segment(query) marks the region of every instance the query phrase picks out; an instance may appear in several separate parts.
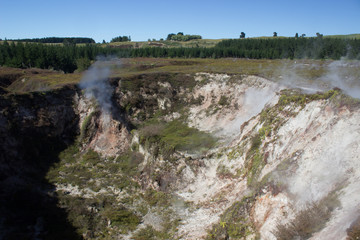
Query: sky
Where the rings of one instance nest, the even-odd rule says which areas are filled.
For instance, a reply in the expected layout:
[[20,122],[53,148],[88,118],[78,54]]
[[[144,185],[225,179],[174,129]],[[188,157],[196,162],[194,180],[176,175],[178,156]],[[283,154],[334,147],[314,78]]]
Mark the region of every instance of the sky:
[[124,0],[63,0],[59,1],[47,0],[0,0],[0,39],[38,38],[49,37],[91,37],[97,42],[108,41],[117,36],[131,36],[132,41],[145,41],[152,39],[166,38],[169,33],[179,33],[200,35],[205,39],[239,38],[241,32],[245,32],[247,37],[272,36],[276,31],[278,35],[292,37],[297,33],[309,36],[315,36],[317,32],[326,35],[349,34],[360,33],[360,0],[304,0],[300,1],[284,0],[186,0],[179,1],[163,0],[140,0],[134,1]]

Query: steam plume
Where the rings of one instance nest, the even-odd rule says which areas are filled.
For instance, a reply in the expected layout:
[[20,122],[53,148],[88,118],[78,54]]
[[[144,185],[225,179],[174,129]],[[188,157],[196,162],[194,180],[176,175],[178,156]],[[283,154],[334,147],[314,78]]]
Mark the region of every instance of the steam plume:
[[112,92],[113,90],[108,81],[111,71],[109,66],[105,60],[100,60],[98,59],[85,73],[81,80],[79,85],[81,89],[85,89],[85,96],[88,98],[95,98],[98,104],[100,105],[101,109],[104,113],[110,113],[112,107],[111,100]]
[[[348,95],[355,98],[360,98],[360,61],[354,60],[347,60],[344,58],[341,60],[323,63],[315,62],[311,64],[301,62],[283,66],[279,71],[281,76],[279,80],[280,83],[290,88],[298,88],[307,93],[314,93],[320,91],[326,91],[334,88],[335,87],[342,89]],[[314,79],[305,75],[302,75],[302,71],[311,71],[313,70],[317,71],[322,69],[324,73]]]
[[339,61],[335,61],[329,64],[328,66],[326,75],[321,79],[328,83],[332,87],[337,87],[343,90],[345,93],[354,98],[360,98],[360,84],[359,80],[360,74],[360,61],[347,61],[346,59],[342,59]]

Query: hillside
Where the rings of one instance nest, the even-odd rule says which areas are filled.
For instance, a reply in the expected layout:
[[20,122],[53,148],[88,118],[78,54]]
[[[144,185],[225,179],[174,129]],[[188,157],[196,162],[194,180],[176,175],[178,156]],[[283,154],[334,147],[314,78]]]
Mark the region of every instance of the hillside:
[[168,59],[134,58],[96,62],[83,74],[64,74],[54,71],[34,69],[30,70],[1,69],[0,162],[0,210],[4,213],[0,222],[1,237],[5,239],[194,239],[355,239],[359,236],[359,169],[358,165],[360,130],[358,122],[360,112],[359,61],[351,61],[208,59]]
[[[132,47],[132,48],[155,47],[172,48],[181,47],[187,48],[188,47],[192,48],[196,47],[205,48],[215,47],[217,43],[218,43],[224,40],[230,40],[228,39],[200,39],[187,41],[181,42],[183,41],[169,41],[165,40],[161,41],[157,40],[154,41],[149,39],[151,41],[141,41],[121,42],[117,42],[102,44],[102,46],[106,46],[124,48],[128,48]],[[324,35],[325,38],[352,39],[360,39],[360,34],[349,34],[345,35]],[[274,39],[274,36],[261,36],[259,37],[251,37],[246,39]],[[286,38],[290,37],[278,36],[277,39]],[[308,38],[310,37],[305,37]]]

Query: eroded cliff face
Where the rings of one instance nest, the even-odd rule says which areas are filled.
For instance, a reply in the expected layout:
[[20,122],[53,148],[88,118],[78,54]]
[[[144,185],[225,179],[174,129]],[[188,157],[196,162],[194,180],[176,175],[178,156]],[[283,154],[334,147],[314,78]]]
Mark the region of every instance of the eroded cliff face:
[[75,229],[67,222],[65,211],[56,207],[57,199],[49,194],[50,189],[54,187],[44,181],[44,177],[51,165],[59,161],[58,154],[73,142],[78,133],[78,115],[74,106],[74,99],[78,93],[77,89],[73,87],[68,87],[50,92],[41,92],[17,95],[3,91],[0,97],[0,186],[0,195],[1,229],[0,238],[7,239],[29,239],[42,238],[45,231],[52,231],[53,236],[57,236],[76,238]]
[[[57,206],[67,211],[67,218],[80,237],[87,239],[289,239],[297,238],[326,239],[345,239],[350,231],[356,231],[356,220],[359,215],[359,162],[360,108],[359,101],[346,96],[338,89],[315,94],[305,94],[298,90],[287,90],[284,86],[256,76],[247,76],[203,73],[193,74],[154,74],[110,79],[112,111],[103,111],[100,104],[75,89],[64,89],[51,93],[7,97],[4,102],[4,109],[0,122],[7,128],[2,128],[4,179],[13,178],[15,172],[19,174],[23,162],[32,161],[47,152],[45,146],[53,145],[52,139],[59,139],[56,146],[62,146],[45,159],[58,162],[49,169],[50,164],[45,166],[43,177],[53,189],[42,187],[42,192],[56,194]],[[24,146],[33,146],[21,136],[31,134],[42,140],[35,151],[18,151]],[[37,234],[49,234],[49,224],[39,229]],[[31,226],[41,226],[37,217]],[[6,164],[9,159],[16,159],[16,163]],[[4,226],[12,225],[5,222]]]
[[[211,237],[216,238],[227,237],[234,239],[245,237],[252,239],[257,235],[262,239],[292,239],[298,237],[316,239],[346,239],[348,229],[358,216],[358,203],[355,196],[359,190],[357,167],[359,150],[358,140],[359,128],[357,121],[359,117],[359,105],[337,91],[331,91],[323,95],[296,96],[300,93],[283,91],[277,103],[264,108],[261,113],[243,124],[239,134],[228,147],[218,149],[217,158],[206,159],[208,170],[199,175],[188,186],[192,190],[179,193],[189,200],[195,200],[201,207],[199,213],[211,209],[209,216],[215,217],[214,212],[219,211],[218,222],[212,226]],[[210,221],[198,221],[203,226],[196,229],[195,235],[188,235],[189,238],[204,237],[207,233],[197,230],[210,225]],[[237,213],[233,206],[247,207],[242,213]],[[222,206],[232,211],[230,212],[220,210]],[[225,185],[216,188],[221,182]],[[185,232],[190,233],[184,224]],[[243,202],[245,198],[249,202]]]

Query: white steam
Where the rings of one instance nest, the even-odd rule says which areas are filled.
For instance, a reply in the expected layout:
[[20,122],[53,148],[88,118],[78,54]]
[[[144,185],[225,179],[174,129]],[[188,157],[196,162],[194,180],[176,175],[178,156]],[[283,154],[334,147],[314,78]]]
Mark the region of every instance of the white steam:
[[[295,62],[282,67],[279,71],[280,75],[279,79],[280,83],[290,88],[297,88],[302,90],[303,92],[312,94],[321,91],[327,91],[336,87],[341,89],[345,93],[354,98],[360,98],[360,61],[354,60],[347,60],[344,58],[340,60],[328,62],[320,62],[314,61],[312,64],[300,61],[299,62]],[[322,72],[320,76],[313,78],[311,76],[311,72]],[[310,72],[308,76],[306,72]]]
[[[245,92],[241,100],[242,100],[240,108],[237,112],[232,114],[234,116],[232,120],[226,123],[226,124],[218,135],[221,137],[228,136],[226,137],[233,136],[239,133],[239,128],[242,124],[258,114],[264,109],[265,105],[271,102],[276,96],[276,92],[275,87],[266,87],[262,88],[250,87]],[[230,137],[229,142],[232,138]]]
[[288,66],[290,65],[283,66],[280,70],[280,83],[288,88],[293,88],[300,89],[304,92],[309,94],[313,94],[319,91],[323,91],[325,86],[321,86],[321,83],[317,81],[312,81],[305,76],[300,74],[304,71],[308,71],[310,69],[318,70],[321,66],[315,63],[311,64],[303,63],[298,63],[295,61],[293,65]]
[[102,112],[107,114],[111,112],[112,107],[111,98],[113,90],[109,83],[109,79],[111,72],[109,61],[103,60],[98,60],[87,70],[81,80],[79,85],[81,89],[85,89],[85,96],[88,98],[94,98],[97,102],[101,108]]
[[359,77],[360,73],[360,61],[350,61],[343,59],[339,61],[335,61],[329,64],[327,68],[327,73],[320,79],[329,84],[332,88],[337,87],[343,90],[345,93],[354,98],[360,98],[360,81]]

